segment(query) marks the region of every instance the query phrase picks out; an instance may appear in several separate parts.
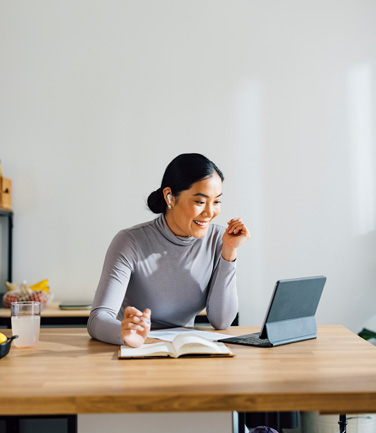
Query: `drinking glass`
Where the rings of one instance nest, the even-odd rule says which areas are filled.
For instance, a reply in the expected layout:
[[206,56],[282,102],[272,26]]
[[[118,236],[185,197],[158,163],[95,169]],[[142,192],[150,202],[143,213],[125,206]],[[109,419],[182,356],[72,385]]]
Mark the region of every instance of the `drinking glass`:
[[40,316],[41,306],[40,302],[25,301],[23,302],[11,302],[11,315],[12,335],[18,335],[18,338],[14,340],[14,344],[16,347],[23,348],[35,346],[39,340],[40,322]]

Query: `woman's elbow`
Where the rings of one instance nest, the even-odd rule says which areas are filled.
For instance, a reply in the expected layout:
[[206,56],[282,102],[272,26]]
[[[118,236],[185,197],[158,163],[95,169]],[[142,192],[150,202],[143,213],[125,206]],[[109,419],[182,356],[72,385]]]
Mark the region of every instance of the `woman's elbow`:
[[230,317],[226,316],[220,317],[210,318],[208,317],[210,324],[217,330],[224,330],[230,327],[234,320],[236,316],[236,314]]
[[88,319],[87,326],[87,330],[90,337],[95,339],[95,333],[94,329],[95,327],[93,322],[95,321],[95,317],[91,314],[90,314]]

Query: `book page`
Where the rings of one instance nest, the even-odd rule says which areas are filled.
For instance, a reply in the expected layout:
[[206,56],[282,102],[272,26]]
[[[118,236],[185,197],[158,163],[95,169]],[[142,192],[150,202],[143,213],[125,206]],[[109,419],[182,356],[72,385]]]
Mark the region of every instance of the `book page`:
[[124,357],[130,358],[132,357],[137,358],[142,357],[163,356],[167,356],[176,357],[176,355],[173,347],[170,343],[166,342],[160,342],[156,343],[148,344],[143,344],[141,347],[137,348],[128,347],[124,345],[120,346],[120,350],[119,355],[120,358],[126,358]]
[[221,339],[229,338],[233,336],[227,334],[215,332],[198,330],[193,328],[178,327],[174,328],[168,328],[160,330],[153,330],[149,332],[148,337],[172,342],[176,336],[182,333],[188,333],[197,335],[211,341],[216,341]]
[[228,355],[233,353],[222,343],[216,343],[205,339],[194,334],[183,333],[177,336],[173,341],[173,345],[178,356],[189,354],[224,354]]

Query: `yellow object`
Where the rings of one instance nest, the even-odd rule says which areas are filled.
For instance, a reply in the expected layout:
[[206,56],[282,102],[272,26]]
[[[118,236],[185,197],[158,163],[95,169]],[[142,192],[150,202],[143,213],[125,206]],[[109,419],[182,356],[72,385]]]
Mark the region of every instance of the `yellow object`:
[[5,343],[7,340],[7,338],[4,334],[0,333],[0,344]]
[[45,280],[43,280],[31,286],[29,286],[30,289],[34,291],[39,290],[46,292],[49,292],[49,289],[48,284],[49,280],[47,279]]

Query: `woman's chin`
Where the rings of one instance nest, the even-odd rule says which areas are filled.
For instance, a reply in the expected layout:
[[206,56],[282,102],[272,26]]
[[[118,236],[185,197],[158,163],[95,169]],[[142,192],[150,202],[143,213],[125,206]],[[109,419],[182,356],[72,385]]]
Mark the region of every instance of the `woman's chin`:
[[208,227],[207,227],[203,229],[201,228],[196,228],[193,230],[192,231],[191,236],[199,239],[205,237],[208,231]]

